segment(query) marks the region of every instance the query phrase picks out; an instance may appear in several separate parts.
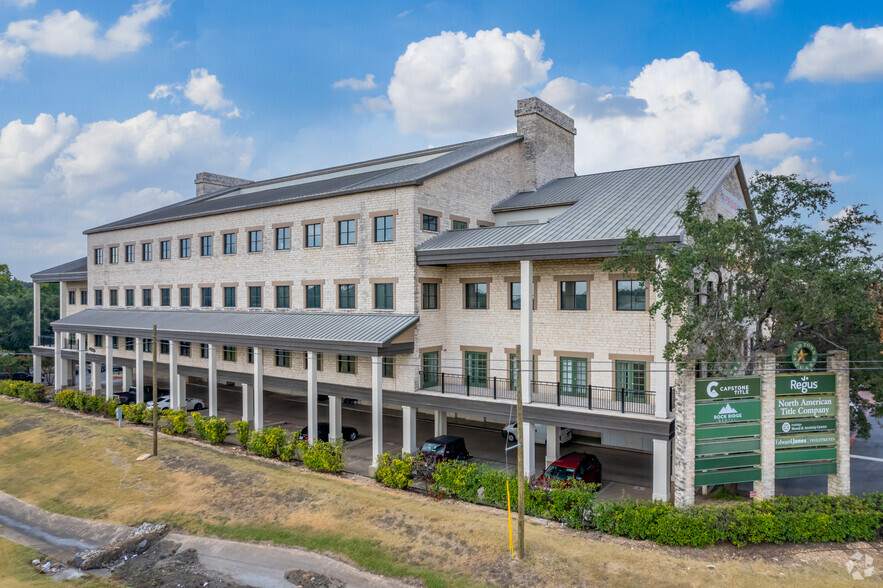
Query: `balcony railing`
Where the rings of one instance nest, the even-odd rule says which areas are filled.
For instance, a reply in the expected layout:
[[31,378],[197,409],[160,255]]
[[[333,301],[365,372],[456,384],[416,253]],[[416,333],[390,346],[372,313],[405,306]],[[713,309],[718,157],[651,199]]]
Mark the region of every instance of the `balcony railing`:
[[[534,403],[583,408],[588,410],[599,409],[632,414],[655,414],[656,395],[654,391],[586,385],[581,386],[555,382],[532,381],[531,397]],[[479,377],[438,372],[419,371],[421,389],[440,393],[472,397],[514,400],[516,395],[515,382],[509,378],[487,377]]]
[[[40,340],[40,346],[44,347],[48,347],[52,348],[55,347],[55,340],[53,335],[41,335]],[[66,337],[62,337],[62,349],[69,350],[77,350],[77,345],[76,340],[71,340]]]

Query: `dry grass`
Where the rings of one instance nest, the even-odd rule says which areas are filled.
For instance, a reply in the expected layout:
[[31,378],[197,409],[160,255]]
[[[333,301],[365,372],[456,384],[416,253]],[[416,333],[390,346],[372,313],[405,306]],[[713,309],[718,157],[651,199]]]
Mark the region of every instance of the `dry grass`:
[[[855,548],[795,549],[792,557],[781,547],[778,562],[728,548],[701,550],[663,548],[648,544],[571,531],[542,521],[530,521],[527,531],[528,559],[524,562],[511,562],[507,545],[507,520],[504,512],[477,506],[433,499],[383,488],[369,480],[318,475],[298,468],[245,458],[230,449],[219,451],[188,442],[161,438],[159,458],[137,463],[134,458],[150,451],[151,441],[144,431],[8,401],[0,401],[0,489],[54,512],[132,525],[145,520],[168,521],[185,530],[240,539],[268,540],[336,553],[380,574],[417,577],[429,585],[632,586],[703,586],[753,587],[781,583],[832,588],[853,584],[844,564]],[[864,547],[883,563],[883,554],[876,545]]]
[[0,584],[5,588],[67,588],[71,587],[82,588],[108,588],[116,585],[109,580],[95,577],[87,577],[74,580],[56,581],[49,576],[39,574],[31,564],[33,559],[42,559],[42,555],[37,551],[17,544],[0,537]]

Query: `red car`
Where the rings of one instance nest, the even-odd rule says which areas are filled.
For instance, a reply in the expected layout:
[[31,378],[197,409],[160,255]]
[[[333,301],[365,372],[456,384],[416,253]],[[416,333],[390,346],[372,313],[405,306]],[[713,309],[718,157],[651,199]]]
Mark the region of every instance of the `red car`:
[[596,455],[577,452],[573,452],[553,462],[536,480],[535,485],[549,489],[554,481],[569,482],[576,479],[589,483],[602,484],[602,466]]

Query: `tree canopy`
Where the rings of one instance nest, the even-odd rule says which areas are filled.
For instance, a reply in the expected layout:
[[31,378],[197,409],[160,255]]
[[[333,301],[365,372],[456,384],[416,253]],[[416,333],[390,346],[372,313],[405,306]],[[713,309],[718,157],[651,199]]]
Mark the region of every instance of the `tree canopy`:
[[[30,351],[29,347],[32,343],[33,315],[33,285],[14,278],[6,264],[0,264],[0,348],[11,352],[26,353]],[[41,333],[50,334],[50,323],[58,318],[59,312],[58,284],[43,284],[41,291]]]

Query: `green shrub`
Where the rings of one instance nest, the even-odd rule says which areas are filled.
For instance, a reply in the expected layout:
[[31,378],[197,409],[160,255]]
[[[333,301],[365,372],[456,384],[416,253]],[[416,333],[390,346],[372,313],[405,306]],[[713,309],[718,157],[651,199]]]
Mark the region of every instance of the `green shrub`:
[[166,423],[161,430],[165,433],[175,435],[185,435],[189,432],[191,428],[186,410],[180,410],[162,409],[161,414]]
[[55,394],[55,402],[56,406],[67,408],[90,414],[96,414],[112,418],[116,418],[115,412],[118,405],[115,400],[106,400],[102,397],[96,396],[73,390],[63,390]]
[[116,400],[110,399],[112,400],[105,400],[101,406],[100,411],[103,415],[112,418],[116,418],[116,409],[119,405]]
[[123,413],[123,418],[128,421],[138,424],[143,424],[149,421],[152,422],[152,410],[148,411],[146,407],[146,403],[137,403],[139,404],[127,405],[122,405]]
[[246,421],[240,421],[242,420],[233,422],[234,431],[235,429],[237,437],[239,442],[243,448],[247,448],[249,438],[251,431],[249,423]]
[[278,455],[279,459],[286,462],[291,462],[300,452],[302,443],[297,440],[297,434],[293,433],[289,441],[282,443],[279,448]]
[[31,382],[6,380],[0,381],[0,394],[15,397],[34,402],[46,402],[45,390],[42,384],[35,384]]
[[304,465],[311,470],[319,472],[338,473],[342,472],[345,466],[344,455],[344,446],[342,440],[338,440],[333,442],[324,442],[317,439],[314,444],[310,445],[306,442],[298,442],[298,447],[301,453]]
[[229,432],[230,427],[225,418],[211,417],[207,419],[197,412],[193,412],[191,415],[193,419],[193,427],[198,437],[208,441],[213,444],[219,444],[224,442]]
[[284,447],[286,443],[286,434],[280,427],[272,427],[264,429],[252,431],[248,439],[247,445],[247,449],[264,457],[271,458],[278,458],[280,449]]
[[376,481],[392,488],[402,489],[406,489],[411,487],[413,483],[413,465],[416,458],[408,454],[403,453],[394,457],[387,453],[383,453],[380,457],[377,468],[374,475]]
[[71,409],[75,408],[76,396],[78,393],[72,390],[63,390],[56,393],[54,402],[56,406]]

